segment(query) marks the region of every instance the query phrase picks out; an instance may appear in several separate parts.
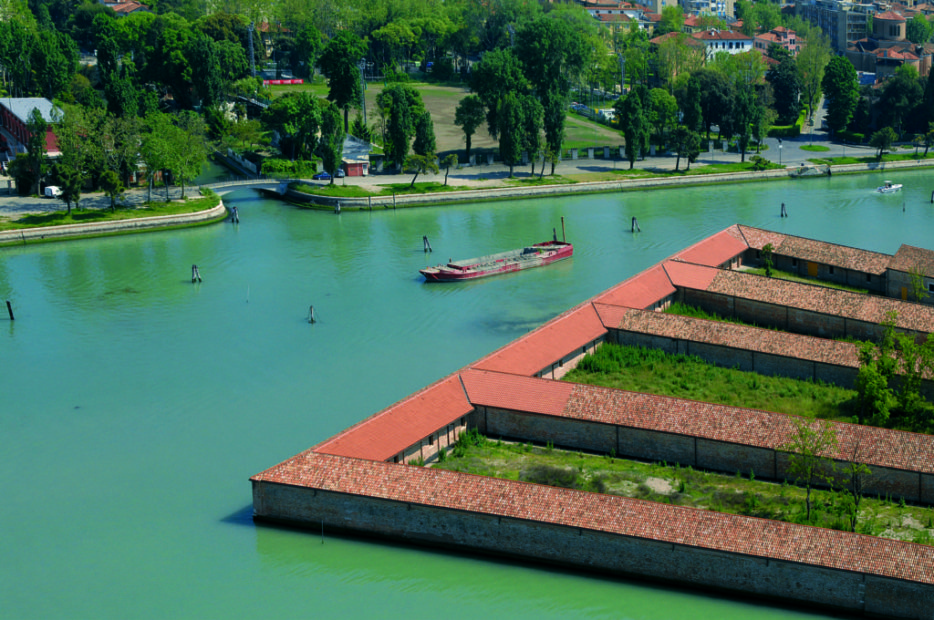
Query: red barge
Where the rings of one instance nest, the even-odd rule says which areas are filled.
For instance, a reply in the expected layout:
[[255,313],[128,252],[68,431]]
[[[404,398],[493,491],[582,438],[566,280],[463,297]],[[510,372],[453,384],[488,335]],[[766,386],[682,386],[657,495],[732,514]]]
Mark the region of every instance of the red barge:
[[439,281],[456,281],[474,279],[518,271],[546,265],[571,257],[573,253],[573,244],[556,241],[547,241],[522,248],[481,257],[457,261],[420,270],[421,274],[430,282]]

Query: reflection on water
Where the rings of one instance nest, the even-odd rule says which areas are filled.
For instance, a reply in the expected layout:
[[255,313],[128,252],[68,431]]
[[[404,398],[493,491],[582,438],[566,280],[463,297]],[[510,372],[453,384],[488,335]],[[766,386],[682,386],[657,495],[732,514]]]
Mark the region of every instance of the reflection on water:
[[[886,177],[907,187],[895,200],[872,193],[882,177],[861,176],[335,215],[259,200],[250,190],[236,193],[242,223],[0,250],[0,301],[12,300],[16,323],[0,319],[0,466],[5,470],[0,605],[8,617],[289,617],[314,611],[327,617],[420,612],[465,616],[681,618],[797,617],[797,612],[646,585],[358,540],[276,529],[253,527],[243,509],[250,501],[249,476],[299,452],[527,332],[559,313],[735,221],[893,254],[901,242],[928,247],[934,219],[925,173],[887,173]],[[417,270],[446,259],[482,255],[548,239],[564,215],[574,259],[526,272],[457,284],[424,284]],[[190,265],[198,263],[204,282],[190,284]],[[428,235],[435,252],[424,255],[421,236]],[[314,305],[319,323],[307,323],[308,306]],[[643,232],[629,232],[632,216],[638,217]],[[780,203],[785,202],[791,217],[778,218]]]

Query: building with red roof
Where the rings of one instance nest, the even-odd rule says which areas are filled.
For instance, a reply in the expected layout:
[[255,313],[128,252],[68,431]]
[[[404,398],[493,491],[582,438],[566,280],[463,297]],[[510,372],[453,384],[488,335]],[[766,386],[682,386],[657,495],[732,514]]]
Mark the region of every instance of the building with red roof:
[[753,39],[746,35],[739,32],[712,29],[692,34],[691,36],[705,44],[708,59],[719,53],[738,54],[754,50]]
[[767,32],[756,35],[754,39],[754,47],[766,55],[769,49],[772,45],[776,45],[790,52],[795,57],[801,49],[801,43],[794,30],[779,26]]

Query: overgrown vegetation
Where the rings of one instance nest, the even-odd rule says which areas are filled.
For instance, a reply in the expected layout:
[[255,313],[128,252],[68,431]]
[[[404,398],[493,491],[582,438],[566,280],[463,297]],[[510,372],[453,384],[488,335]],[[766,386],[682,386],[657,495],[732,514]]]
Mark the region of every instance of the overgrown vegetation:
[[[769,276],[774,278],[830,288],[865,294],[869,293],[869,289],[851,286],[844,284],[802,276],[792,272],[776,269],[772,266],[771,276]],[[744,271],[759,275],[767,275],[767,271],[764,267],[760,268],[744,267]]]
[[822,383],[774,376],[765,376],[732,368],[717,367],[695,356],[670,355],[658,350],[638,347],[604,344],[593,353],[585,356],[577,367],[565,375],[565,380],[602,386],[677,397],[740,407],[761,409],[782,413],[842,421],[854,421],[857,408],[856,391]]
[[[934,508],[914,506],[889,497],[862,497],[861,485],[857,501],[851,492],[854,477],[845,470],[837,470],[832,490],[812,488],[809,516],[806,501],[807,490],[791,484],[762,481],[753,470],[738,472],[734,475],[697,470],[677,464],[645,462],[557,449],[553,447],[490,440],[473,429],[462,435],[450,454],[434,467],[448,470],[615,495],[690,507],[812,525],[922,543],[931,544],[934,531]],[[865,465],[856,477],[860,486],[865,479]]]

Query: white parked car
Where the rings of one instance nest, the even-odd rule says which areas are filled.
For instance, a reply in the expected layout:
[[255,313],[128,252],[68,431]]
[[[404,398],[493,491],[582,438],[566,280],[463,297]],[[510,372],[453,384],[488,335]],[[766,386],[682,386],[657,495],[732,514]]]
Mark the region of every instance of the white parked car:
[[47,186],[44,190],[44,195],[48,198],[58,198],[61,194],[61,189],[57,186]]

